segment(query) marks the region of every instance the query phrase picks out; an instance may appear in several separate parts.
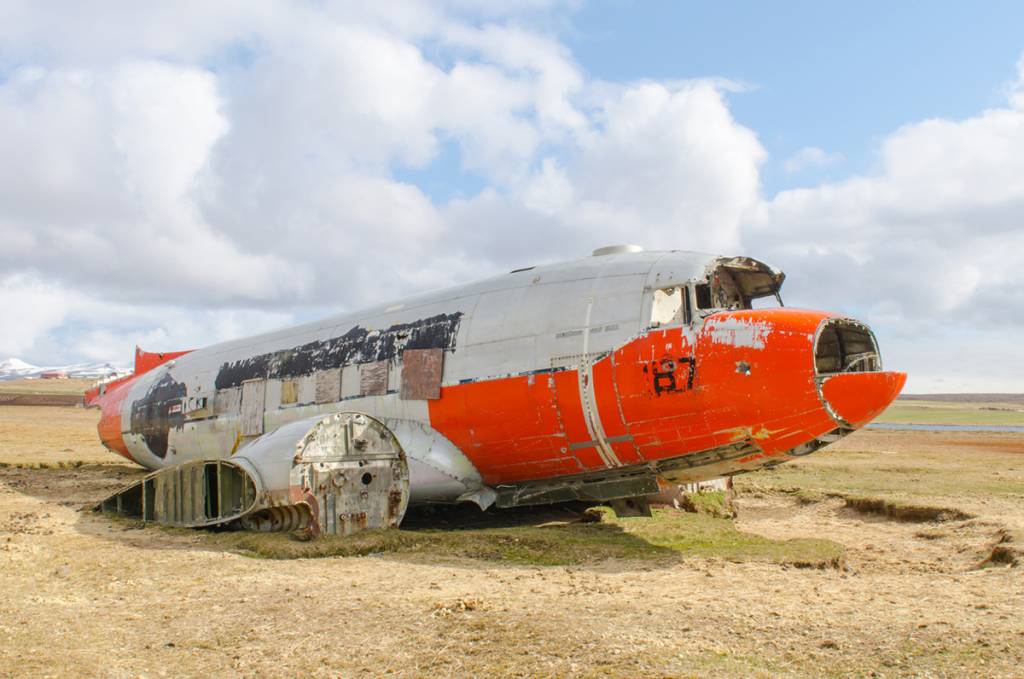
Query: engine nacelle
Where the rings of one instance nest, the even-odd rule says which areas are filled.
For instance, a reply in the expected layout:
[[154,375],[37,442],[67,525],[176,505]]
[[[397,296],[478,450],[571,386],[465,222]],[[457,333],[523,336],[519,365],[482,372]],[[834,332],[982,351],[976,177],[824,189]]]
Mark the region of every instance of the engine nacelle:
[[347,535],[364,529],[398,527],[409,503],[409,468],[404,451],[395,436],[382,422],[365,414],[345,412],[290,423],[252,441],[229,459],[194,460],[156,471],[107,498],[96,506],[97,511],[170,526],[201,527],[228,525],[244,529],[267,531],[308,530],[312,535],[329,534]]

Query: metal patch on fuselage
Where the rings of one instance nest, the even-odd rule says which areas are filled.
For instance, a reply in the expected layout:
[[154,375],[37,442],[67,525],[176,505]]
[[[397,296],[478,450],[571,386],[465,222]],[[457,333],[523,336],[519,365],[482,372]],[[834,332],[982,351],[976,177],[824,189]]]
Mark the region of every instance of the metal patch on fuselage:
[[341,397],[341,368],[333,368],[318,371],[315,376],[315,402],[318,404],[331,403],[339,401]]
[[266,381],[257,379],[247,381],[242,384],[240,431],[241,436],[255,436],[263,433],[263,420],[265,405]]
[[405,400],[432,400],[440,397],[440,393],[443,369],[443,359],[444,353],[442,349],[407,349],[402,353],[401,398]]
[[280,403],[282,406],[296,404],[298,401],[299,383],[298,379],[286,379],[281,381],[281,392]]
[[383,360],[370,363],[366,363],[359,366],[360,384],[360,394],[363,396],[371,396],[384,395],[387,393],[388,377],[388,360]]

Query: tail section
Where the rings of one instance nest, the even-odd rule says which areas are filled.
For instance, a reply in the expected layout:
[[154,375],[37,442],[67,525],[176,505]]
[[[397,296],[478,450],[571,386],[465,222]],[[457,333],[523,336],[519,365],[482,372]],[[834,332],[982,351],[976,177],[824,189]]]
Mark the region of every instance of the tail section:
[[135,360],[133,373],[113,380],[97,382],[84,393],[84,401],[86,406],[102,407],[101,399],[108,393],[132,381],[139,376],[173,359],[189,353],[194,350],[167,352],[146,352],[137,346],[135,350]]

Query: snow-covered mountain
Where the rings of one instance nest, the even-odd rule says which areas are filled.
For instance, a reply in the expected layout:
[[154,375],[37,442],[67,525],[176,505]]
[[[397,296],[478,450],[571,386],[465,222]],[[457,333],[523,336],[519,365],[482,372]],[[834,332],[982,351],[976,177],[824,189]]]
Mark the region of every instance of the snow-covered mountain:
[[73,379],[99,379],[127,374],[131,371],[106,363],[82,363],[60,366],[36,366],[16,358],[12,357],[0,361],[0,380],[36,378],[45,372],[61,372]]

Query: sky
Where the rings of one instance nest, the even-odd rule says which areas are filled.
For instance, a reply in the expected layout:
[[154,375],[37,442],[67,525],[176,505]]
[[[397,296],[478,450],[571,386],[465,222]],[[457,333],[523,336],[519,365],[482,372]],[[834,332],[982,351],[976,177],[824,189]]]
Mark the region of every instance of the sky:
[[908,392],[1024,392],[1024,57],[1024,5],[1018,2],[714,3],[538,0],[417,2],[8,2],[0,4],[0,327],[0,353],[41,365],[101,360],[129,365],[135,344],[154,351],[196,347],[532,265],[585,256],[596,247],[615,243],[753,256],[786,270],[786,305],[846,312],[874,327],[887,368],[909,372]]

